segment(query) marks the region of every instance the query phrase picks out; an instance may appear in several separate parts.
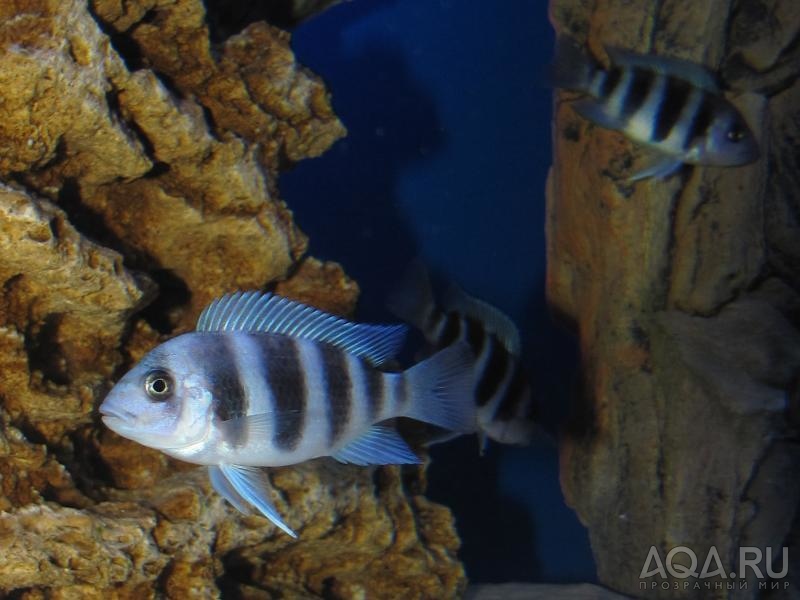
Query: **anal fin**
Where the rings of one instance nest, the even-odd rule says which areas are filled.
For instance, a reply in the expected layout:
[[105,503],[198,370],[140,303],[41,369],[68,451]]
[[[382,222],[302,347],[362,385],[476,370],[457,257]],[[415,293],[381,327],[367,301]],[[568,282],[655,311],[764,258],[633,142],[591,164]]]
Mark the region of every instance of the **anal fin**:
[[396,431],[387,427],[376,425],[371,427],[359,437],[330,455],[339,462],[354,464],[362,466],[373,465],[398,464],[420,464],[420,460],[412,451]]

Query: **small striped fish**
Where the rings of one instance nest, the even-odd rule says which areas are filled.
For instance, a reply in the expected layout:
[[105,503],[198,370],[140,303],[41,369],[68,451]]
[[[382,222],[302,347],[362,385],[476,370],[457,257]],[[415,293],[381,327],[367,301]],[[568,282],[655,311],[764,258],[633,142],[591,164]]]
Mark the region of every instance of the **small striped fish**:
[[652,55],[643,55],[609,47],[607,51],[611,64],[606,71],[570,39],[562,37],[557,44],[553,76],[557,87],[583,92],[587,97],[574,103],[575,109],[584,117],[604,127],[623,132],[630,138],[661,152],[660,159],[628,179],[634,181],[649,177],[667,177],[685,163],[714,166],[736,166],[755,161],[759,155],[758,145],[754,135],[738,111],[725,99],[712,74],[702,66],[683,60]]
[[268,500],[266,477],[257,467],[289,465],[324,456],[359,465],[419,463],[419,459],[393,429],[376,424],[402,415],[451,430],[473,431],[476,411],[469,399],[472,356],[466,345],[456,345],[401,373],[384,372],[379,368],[396,355],[405,338],[405,327],[356,324],[279,296],[248,292],[228,295],[212,302],[201,314],[195,331],[173,338],[151,351],[114,386],[99,408],[105,424],[120,435],[188,462],[207,466],[213,487],[236,508],[247,514],[252,506],[283,530],[297,537]]
[[[420,330],[428,343],[435,351],[467,343],[474,355],[472,391],[471,395],[477,411],[476,429],[483,449],[486,436],[500,443],[520,445],[528,445],[539,429],[534,422],[535,410],[529,379],[520,361],[520,340],[517,328],[507,316],[494,307],[465,293],[455,285],[451,285],[444,297],[441,306],[437,304],[429,275],[421,263],[413,263],[400,285],[388,300],[388,308],[395,315]],[[453,434],[433,438],[439,442],[450,439]]]

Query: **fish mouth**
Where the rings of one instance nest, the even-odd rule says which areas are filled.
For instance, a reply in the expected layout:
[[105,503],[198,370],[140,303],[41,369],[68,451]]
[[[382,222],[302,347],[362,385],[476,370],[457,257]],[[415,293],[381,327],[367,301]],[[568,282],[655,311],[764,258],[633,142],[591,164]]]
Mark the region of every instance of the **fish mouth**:
[[124,424],[128,422],[132,419],[133,415],[124,410],[120,410],[110,407],[103,403],[99,408],[99,412],[102,416],[102,419],[105,424],[114,430],[113,423],[119,423]]

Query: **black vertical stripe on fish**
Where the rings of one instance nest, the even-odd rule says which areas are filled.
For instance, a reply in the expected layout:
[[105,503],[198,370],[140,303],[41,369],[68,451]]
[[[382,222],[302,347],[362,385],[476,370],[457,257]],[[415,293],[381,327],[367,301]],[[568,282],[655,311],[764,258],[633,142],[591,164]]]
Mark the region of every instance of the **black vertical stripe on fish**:
[[425,332],[436,332],[442,324],[441,322],[444,317],[442,313],[435,309],[435,307],[431,306],[426,310],[426,314],[423,320],[422,329]]
[[476,391],[477,401],[479,407],[486,405],[496,393],[506,374],[509,357],[507,353],[499,347],[497,343],[493,343],[489,349],[489,358],[485,368],[480,375]]
[[517,416],[520,402],[525,401],[527,397],[528,383],[526,375],[520,364],[515,361],[513,375],[504,393],[503,398],[495,414],[495,418],[502,421],[507,421],[513,419]]
[[395,390],[395,409],[402,407],[411,399],[411,389],[409,385],[409,377],[405,374],[400,374],[397,379],[397,384]]
[[702,95],[701,101],[693,116],[688,128],[688,133],[684,143],[685,149],[689,149],[694,141],[705,136],[713,121],[714,115],[714,103],[709,94],[703,91],[698,90]]
[[308,391],[300,355],[296,340],[287,336],[273,335],[263,335],[256,338],[263,350],[266,366],[266,379],[273,396],[276,414],[276,427],[273,438],[273,442],[277,448],[286,451],[294,450],[301,440],[307,407]]
[[383,409],[385,392],[385,382],[383,373],[367,365],[362,365],[362,372],[364,373],[365,385],[369,415],[370,419],[377,419]]
[[613,66],[606,72],[606,76],[603,81],[600,90],[600,98],[606,98],[614,93],[616,87],[619,83],[622,77],[622,70],[616,66]]
[[[234,356],[235,348],[231,346],[228,336],[214,336],[213,342],[208,344],[202,356],[205,360],[204,369],[207,379],[215,413],[220,420],[225,421],[245,416],[247,412],[247,400],[245,390],[241,382],[240,374]],[[226,440],[236,446],[245,444],[247,433],[243,427],[234,429],[234,439]]]
[[632,71],[632,77],[625,95],[622,101],[622,106],[620,116],[623,120],[627,120],[640,109],[647,97],[656,78],[656,74],[649,70],[641,68],[634,68]]
[[439,347],[444,347],[448,346],[456,341],[461,331],[461,316],[455,312],[449,312],[446,316],[444,325],[438,340]]
[[486,333],[482,324],[479,321],[465,316],[464,320],[466,325],[466,340],[470,347],[473,353],[476,357],[480,355],[486,337]]
[[668,77],[666,81],[666,86],[663,94],[663,98],[655,118],[655,126],[652,138],[656,142],[660,142],[667,138],[678,121],[682,113],[686,106],[692,88],[688,82],[672,77]]
[[348,369],[347,358],[343,351],[327,344],[320,344],[320,350],[323,372],[322,377],[327,396],[326,408],[328,412],[329,429],[329,445],[332,447],[336,445],[347,428],[352,408],[352,383]]

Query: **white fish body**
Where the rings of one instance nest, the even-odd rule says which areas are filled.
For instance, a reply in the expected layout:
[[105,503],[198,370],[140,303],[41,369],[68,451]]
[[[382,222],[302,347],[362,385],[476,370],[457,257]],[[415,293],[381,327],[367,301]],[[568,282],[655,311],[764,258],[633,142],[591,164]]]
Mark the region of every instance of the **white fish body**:
[[186,461],[207,466],[213,487],[243,513],[254,507],[290,535],[295,535],[267,500],[265,475],[256,467],[292,465],[324,455],[358,465],[415,463],[419,460],[395,431],[377,424],[389,418],[407,416],[450,429],[467,431],[474,428],[475,410],[468,400],[470,353],[464,344],[440,353],[402,373],[383,372],[379,367],[399,350],[406,332],[402,326],[376,326],[355,324],[278,296],[251,292],[228,295],[212,303],[200,317],[196,332],[181,335],[155,348],[118,382],[99,408],[105,423],[118,434]]
[[647,169],[632,176],[632,181],[648,177],[667,177],[685,163],[714,166],[736,166],[746,164],[759,158],[759,150],[755,135],[734,106],[725,99],[712,74],[702,66],[681,59],[643,54],[612,48],[607,49],[611,63],[608,69],[604,69],[570,38],[558,39],[553,73],[556,86],[585,93],[586,97],[573,104],[578,113],[604,127],[621,131],[629,137],[658,151],[662,157]]

